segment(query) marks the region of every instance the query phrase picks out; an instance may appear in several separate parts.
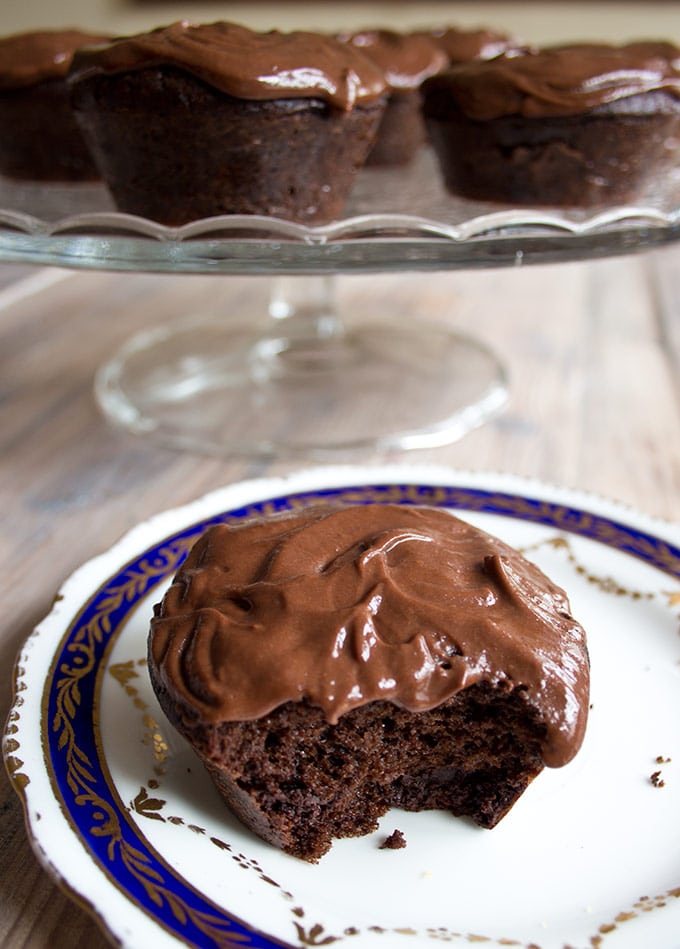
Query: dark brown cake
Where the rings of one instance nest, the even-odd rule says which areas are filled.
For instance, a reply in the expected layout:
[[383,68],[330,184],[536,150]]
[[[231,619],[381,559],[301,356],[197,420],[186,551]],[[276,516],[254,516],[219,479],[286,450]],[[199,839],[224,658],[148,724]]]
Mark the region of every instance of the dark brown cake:
[[10,178],[43,181],[84,181],[97,179],[99,175],[72,111],[66,78],[75,50],[84,45],[103,41],[106,37],[77,30],[29,31],[0,39],[0,173]]
[[420,33],[402,33],[392,30],[376,29],[348,34],[342,34],[338,37],[341,41],[352,45],[366,55],[383,71],[388,89],[387,105],[379,126],[375,142],[366,161],[366,165],[387,166],[402,165],[410,162],[427,138],[421,110],[420,86],[425,79],[443,69],[448,63],[447,56],[433,37]]
[[439,158],[445,183],[451,192],[475,199],[521,204],[593,207],[626,203],[636,199],[646,185],[678,163],[680,131],[680,50],[666,42],[641,42],[618,46],[583,44],[507,53],[491,60],[455,67],[428,80],[423,86],[424,112],[430,138]]
[[407,842],[403,832],[396,828],[391,834],[386,837],[380,845],[380,849],[394,850],[403,849],[407,846]]
[[385,104],[385,82],[379,69],[357,51],[329,37],[311,33],[258,33],[237,25],[221,22],[203,25],[179,23],[145,34],[122,39],[76,58],[72,72],[73,102],[79,121],[119,209],[173,225],[220,214],[263,214],[311,224],[326,223],[340,214],[355,175],[371,147]]
[[199,539],[154,614],[149,638],[149,668],[153,687],[168,718],[195,749],[230,808],[256,834],[293,855],[316,861],[336,838],[372,832],[387,808],[450,810],[490,829],[503,817],[544,765],[559,766],[571,759],[581,745],[587,716],[589,667],[583,630],[570,615],[566,595],[512,548],[441,509],[377,504],[308,510],[212,528]]

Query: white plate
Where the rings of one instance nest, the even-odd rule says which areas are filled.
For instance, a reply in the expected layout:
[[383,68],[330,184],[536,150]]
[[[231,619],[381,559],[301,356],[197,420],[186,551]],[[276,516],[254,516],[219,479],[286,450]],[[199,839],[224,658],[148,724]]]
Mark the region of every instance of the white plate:
[[[350,947],[354,949],[423,949],[435,943],[578,949],[678,948],[680,934],[680,530],[601,500],[503,476],[460,474],[447,469],[396,467],[315,469],[289,477],[238,483],[141,525],[105,554],[84,566],[65,584],[52,611],[29,638],[18,660],[15,702],[7,724],[4,747],[7,766],[24,801],[33,845],[44,865],[124,946]],[[568,767],[543,772],[496,830],[484,831],[445,813],[387,813],[375,835],[337,842],[317,866],[284,855],[248,833],[226,810],[190,750],[163,719],[145,671],[146,634],[151,610],[193,539],[208,521],[307,502],[329,492],[345,499],[445,505],[523,550],[568,591],[574,613],[588,631],[592,665],[592,709],[584,747]],[[403,850],[380,850],[379,843],[397,827],[408,840]]]

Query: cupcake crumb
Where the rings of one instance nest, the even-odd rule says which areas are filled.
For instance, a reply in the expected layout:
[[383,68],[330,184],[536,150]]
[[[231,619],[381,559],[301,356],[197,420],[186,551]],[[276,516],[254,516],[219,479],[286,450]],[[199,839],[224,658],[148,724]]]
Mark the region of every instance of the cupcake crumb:
[[386,837],[380,845],[380,849],[388,849],[392,850],[397,849],[402,849],[407,846],[407,842],[403,832],[396,828],[390,835]]

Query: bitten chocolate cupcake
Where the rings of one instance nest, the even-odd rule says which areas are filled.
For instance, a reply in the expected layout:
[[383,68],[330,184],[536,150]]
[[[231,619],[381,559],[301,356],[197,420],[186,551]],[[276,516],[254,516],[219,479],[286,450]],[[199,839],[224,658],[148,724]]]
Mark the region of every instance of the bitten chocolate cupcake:
[[151,681],[164,713],[197,753],[231,810],[257,835],[289,853],[315,862],[336,838],[370,833],[388,808],[447,810],[491,829],[503,818],[544,766],[561,767],[574,757],[583,740],[588,712],[589,664],[584,631],[572,616],[566,594],[515,549],[441,508],[422,506],[370,504],[311,508],[212,527],[197,541],[151,620],[148,658]]
[[401,165],[409,162],[427,138],[421,111],[420,86],[425,79],[437,73],[448,64],[447,55],[432,37],[421,33],[403,33],[382,29],[372,30],[338,35],[340,40],[353,46],[365,54],[383,71],[389,92],[387,104],[374,144],[367,159],[367,165]]
[[332,38],[309,32],[257,32],[225,21],[201,25],[179,22],[147,33],[123,38],[77,56],[71,74],[74,107],[82,128],[119,209],[172,225],[221,214],[264,214],[311,224],[326,223],[340,214],[358,168],[362,165],[372,144],[385,104],[386,87],[381,71],[359,51]]
[[75,181],[96,179],[99,175],[71,109],[68,86],[66,80],[74,52],[83,45],[101,42],[107,37],[74,29],[26,32],[0,38],[0,174],[17,179],[47,181]]
[[430,138],[439,158],[446,185],[451,192],[473,199],[522,204],[590,207],[625,203],[636,199],[647,183],[667,173],[678,161],[680,130],[680,50],[668,42],[638,42],[620,46],[581,44],[505,53],[494,59],[453,68],[428,80],[423,87],[424,111]]

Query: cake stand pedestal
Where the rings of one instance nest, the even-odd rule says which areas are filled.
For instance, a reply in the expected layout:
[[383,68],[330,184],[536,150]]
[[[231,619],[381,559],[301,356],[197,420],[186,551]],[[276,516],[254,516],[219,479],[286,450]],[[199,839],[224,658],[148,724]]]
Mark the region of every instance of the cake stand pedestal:
[[219,454],[256,456],[279,455],[330,456],[372,450],[384,452],[440,446],[458,439],[499,411],[507,399],[507,383],[502,365],[483,344],[447,328],[415,317],[411,323],[384,320],[349,328],[337,308],[334,275],[278,277],[273,282],[265,325],[241,324],[237,314],[226,312],[222,320],[187,317],[132,337],[96,375],[95,392],[106,417],[124,427],[176,447]]

